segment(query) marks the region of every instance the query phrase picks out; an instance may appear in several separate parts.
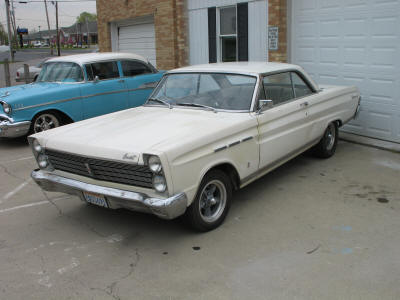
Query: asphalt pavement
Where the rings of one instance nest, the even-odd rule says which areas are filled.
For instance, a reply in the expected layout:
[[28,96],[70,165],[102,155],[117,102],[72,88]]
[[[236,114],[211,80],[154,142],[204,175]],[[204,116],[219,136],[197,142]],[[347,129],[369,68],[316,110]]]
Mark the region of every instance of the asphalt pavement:
[[301,155],[234,194],[233,204],[224,224],[214,231],[201,234],[189,230],[179,220],[165,221],[153,216],[121,210],[108,210],[81,202],[78,198],[58,193],[43,192],[30,178],[30,173],[37,165],[24,138],[13,140],[0,139],[0,299],[364,299],[398,299],[400,294],[400,184],[400,154],[340,141],[335,156],[326,160],[317,159],[307,154]]

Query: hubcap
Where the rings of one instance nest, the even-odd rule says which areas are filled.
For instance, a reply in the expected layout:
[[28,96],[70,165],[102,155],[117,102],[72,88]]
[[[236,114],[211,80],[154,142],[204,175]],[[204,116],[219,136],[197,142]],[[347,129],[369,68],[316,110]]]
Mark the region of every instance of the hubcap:
[[327,150],[331,150],[333,147],[335,142],[336,136],[336,129],[334,124],[332,122],[328,127],[325,133],[326,148]]
[[54,115],[50,114],[43,114],[37,118],[34,124],[34,132],[36,133],[55,128],[59,126],[59,122],[57,118]]
[[204,187],[200,195],[199,208],[202,219],[206,222],[210,223],[216,221],[222,214],[226,205],[227,192],[225,186],[221,181],[217,180],[212,180]]

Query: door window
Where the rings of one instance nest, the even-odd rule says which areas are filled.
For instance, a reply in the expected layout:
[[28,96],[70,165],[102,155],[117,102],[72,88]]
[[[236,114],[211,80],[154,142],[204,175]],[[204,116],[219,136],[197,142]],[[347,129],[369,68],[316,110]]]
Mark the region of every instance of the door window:
[[273,101],[274,105],[275,105],[294,99],[294,95],[291,81],[290,72],[275,74],[264,77],[263,82],[264,89],[266,94],[266,98]]
[[134,76],[143,74],[152,73],[152,72],[149,67],[142,63],[137,61],[121,61],[121,64],[124,77],[125,76]]
[[313,93],[311,89],[310,88],[298,74],[294,72],[292,72],[292,77],[293,85],[295,92],[295,96],[296,98],[303,97],[309,95]]
[[119,76],[119,72],[117,63],[114,61],[110,61],[112,62],[105,62],[93,63],[89,65],[85,65],[86,70],[88,78],[89,81],[93,81],[96,76],[101,80],[111,79],[120,77]]

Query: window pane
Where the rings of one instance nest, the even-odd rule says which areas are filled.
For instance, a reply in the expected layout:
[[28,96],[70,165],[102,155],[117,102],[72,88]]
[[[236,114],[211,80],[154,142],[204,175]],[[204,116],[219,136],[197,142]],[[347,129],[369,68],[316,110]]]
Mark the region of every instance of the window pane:
[[94,79],[93,73],[92,70],[91,65],[85,65],[86,72],[88,79],[88,81],[93,81]]
[[37,82],[78,82],[83,81],[83,75],[82,70],[80,66],[74,63],[66,62],[51,62],[43,65],[43,67],[38,77]]
[[312,94],[312,91],[298,74],[294,72],[292,72],[292,78],[295,90],[296,97],[302,97],[307,95]]
[[291,83],[290,74],[289,72],[285,73],[281,73],[264,77],[263,82],[266,95],[267,99],[272,100],[275,105],[290,100],[294,98],[293,91]]
[[236,34],[236,7],[230,7],[226,8],[221,8],[220,11],[220,35]]
[[236,37],[221,37],[221,44],[222,58],[222,62],[229,62],[236,61]]
[[100,80],[108,79],[117,78],[119,77],[119,73],[117,63],[115,62],[102,62],[100,63],[94,63],[90,66],[92,66],[93,76],[98,76]]
[[142,74],[151,73],[150,69],[147,66],[140,62],[134,61],[122,61],[121,63],[124,77],[125,76],[134,76]]

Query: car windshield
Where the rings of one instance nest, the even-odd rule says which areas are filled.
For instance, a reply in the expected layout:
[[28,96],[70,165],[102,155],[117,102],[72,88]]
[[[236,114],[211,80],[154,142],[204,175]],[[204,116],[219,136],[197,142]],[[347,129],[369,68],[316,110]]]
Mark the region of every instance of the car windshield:
[[83,75],[81,67],[78,64],[69,62],[50,62],[44,64],[36,82],[78,82],[83,81]]
[[256,77],[244,75],[240,75],[216,73],[189,73],[177,74],[168,74],[164,76],[160,84],[150,97],[147,103],[152,104],[163,104],[181,106],[187,106],[200,107],[212,109],[233,110],[249,110],[251,105],[252,98],[256,82]]

